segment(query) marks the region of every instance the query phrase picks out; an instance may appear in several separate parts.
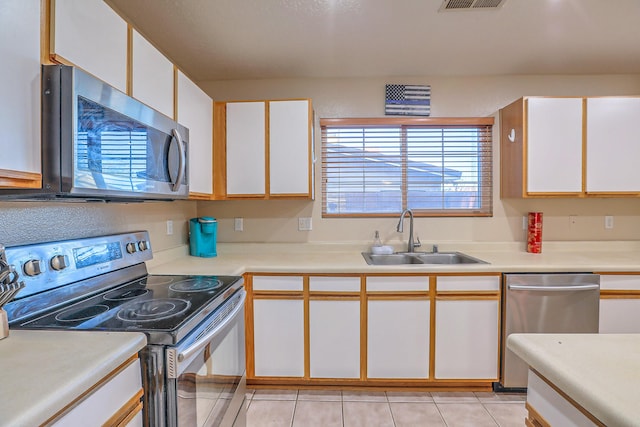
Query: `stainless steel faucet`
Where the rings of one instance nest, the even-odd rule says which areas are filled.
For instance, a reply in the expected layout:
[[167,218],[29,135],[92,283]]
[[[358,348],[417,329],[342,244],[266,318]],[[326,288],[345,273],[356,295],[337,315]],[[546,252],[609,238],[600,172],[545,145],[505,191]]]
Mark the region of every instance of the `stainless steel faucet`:
[[403,222],[406,214],[408,213],[410,218],[410,226],[407,252],[411,253],[414,252],[416,247],[420,247],[422,245],[418,237],[417,242],[414,242],[413,235],[413,212],[409,209],[405,209],[401,214],[399,222],[397,226],[397,232],[403,232]]

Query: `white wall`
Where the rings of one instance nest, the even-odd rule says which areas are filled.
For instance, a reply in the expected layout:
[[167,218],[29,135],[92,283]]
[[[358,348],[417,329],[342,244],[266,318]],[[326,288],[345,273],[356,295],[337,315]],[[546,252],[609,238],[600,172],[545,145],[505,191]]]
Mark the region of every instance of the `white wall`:
[[[397,78],[341,79],[300,79],[199,82],[215,101],[230,100],[296,98],[312,98],[317,118],[354,117],[384,117],[384,91],[386,83],[413,84],[430,84],[432,92],[432,117],[481,116],[494,116],[494,216],[490,218],[417,218],[415,227],[423,242],[468,241],[523,241],[522,216],[529,211],[542,211],[544,215],[543,240],[640,240],[640,199],[605,199],[591,200],[571,199],[549,200],[499,200],[499,125],[498,110],[523,95],[583,96],[588,95],[640,95],[640,75],[599,75],[595,76],[500,76],[454,77],[432,76]],[[219,241],[280,242],[365,241],[372,238],[374,230],[379,230],[384,240],[407,239],[394,231],[398,220],[392,218],[352,219],[321,219],[320,162],[316,166],[316,201],[238,201],[198,202],[198,214],[219,218]],[[314,229],[310,232],[297,232],[298,216],[312,216]],[[244,217],[244,232],[233,232],[233,217]],[[613,215],[615,224],[612,230],[604,230],[604,215]],[[316,120],[316,157],[320,157],[320,133]],[[577,215],[577,223],[569,225],[569,215]]]

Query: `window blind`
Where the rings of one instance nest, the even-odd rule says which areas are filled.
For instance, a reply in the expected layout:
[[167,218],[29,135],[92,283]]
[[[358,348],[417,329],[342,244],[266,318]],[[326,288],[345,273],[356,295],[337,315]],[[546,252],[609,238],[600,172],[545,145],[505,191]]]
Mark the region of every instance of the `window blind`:
[[323,216],[396,216],[404,209],[411,209],[416,216],[490,216],[492,212],[492,132],[493,118],[465,119],[442,119],[383,118],[379,119],[321,119],[322,147],[322,192]]

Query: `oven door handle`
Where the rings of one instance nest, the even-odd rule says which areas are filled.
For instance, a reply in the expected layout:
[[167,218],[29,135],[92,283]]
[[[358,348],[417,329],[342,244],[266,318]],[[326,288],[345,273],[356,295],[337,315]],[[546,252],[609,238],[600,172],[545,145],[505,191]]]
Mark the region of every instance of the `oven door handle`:
[[243,309],[246,298],[246,291],[241,290],[241,296],[236,306],[217,326],[205,334],[187,348],[179,351],[177,357],[178,362],[182,362],[183,360],[187,359],[202,349],[222,330],[231,322],[235,319],[238,314]]

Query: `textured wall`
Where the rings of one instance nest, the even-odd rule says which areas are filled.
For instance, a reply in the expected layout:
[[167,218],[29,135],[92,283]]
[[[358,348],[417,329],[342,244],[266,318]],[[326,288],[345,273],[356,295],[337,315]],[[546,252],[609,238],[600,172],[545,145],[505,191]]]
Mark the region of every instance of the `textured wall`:
[[[6,246],[38,242],[93,236],[137,230],[149,230],[154,251],[161,250],[186,244],[188,240],[187,222],[189,218],[196,216],[196,203],[191,201],[172,202],[117,203],[79,202],[0,202],[0,242]],[[166,220],[174,220],[174,233],[170,236],[166,234]]]

